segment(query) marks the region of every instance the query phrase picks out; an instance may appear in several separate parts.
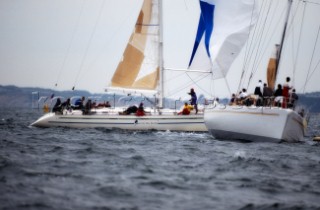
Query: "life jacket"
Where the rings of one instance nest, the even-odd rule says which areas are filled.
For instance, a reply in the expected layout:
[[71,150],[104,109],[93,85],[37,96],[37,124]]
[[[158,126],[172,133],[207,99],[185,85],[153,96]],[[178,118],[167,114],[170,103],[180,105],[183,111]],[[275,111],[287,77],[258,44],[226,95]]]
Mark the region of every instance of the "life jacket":
[[144,110],[138,109],[136,113],[136,116],[144,116],[145,114]]
[[182,111],[182,115],[189,115],[190,113],[190,111],[188,107],[184,107]]

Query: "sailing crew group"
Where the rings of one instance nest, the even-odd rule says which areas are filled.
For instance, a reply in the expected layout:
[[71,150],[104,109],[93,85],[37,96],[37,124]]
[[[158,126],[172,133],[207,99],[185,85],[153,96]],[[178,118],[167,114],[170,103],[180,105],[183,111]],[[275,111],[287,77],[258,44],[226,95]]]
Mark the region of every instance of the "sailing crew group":
[[[57,98],[57,100],[51,112],[55,112],[57,114],[63,114],[63,110],[81,110],[84,115],[92,114],[91,110],[92,108],[111,107],[110,103],[108,101],[102,105],[101,104],[97,104],[90,99],[86,100],[84,96],[81,96],[83,97],[77,99],[72,105],[69,97],[65,102],[62,103],[60,98]],[[191,97],[189,101],[191,103],[190,104],[186,102],[184,106],[180,112],[179,111],[178,115],[189,115],[194,109],[196,115],[198,112],[197,97],[196,93],[193,88],[191,88],[189,93],[188,93]],[[137,116],[143,116],[147,114],[144,109],[142,101],[138,107],[135,105],[130,106],[125,110],[123,112],[119,112],[120,115],[127,115],[134,114]]]
[[55,104],[52,109],[52,112],[54,112],[57,114],[62,114],[63,112],[63,110],[69,110],[67,111],[74,110],[82,110],[83,114],[90,114],[92,108],[108,107],[112,107],[111,106],[108,100],[106,103],[101,104],[97,104],[90,99],[88,99],[85,103],[85,97],[83,96],[75,101],[74,104],[71,104],[71,99],[69,98],[65,101],[62,103],[60,98],[57,98],[57,100]]
[[[238,95],[233,93],[229,103],[229,105],[243,105],[248,106],[252,105],[259,106],[275,106],[285,108],[294,108],[295,103],[298,99],[295,89],[290,85],[290,77],[287,77],[284,85],[278,84],[276,89],[274,92],[265,82],[264,85],[260,79],[257,85],[254,90],[254,94],[248,94],[246,89],[244,88],[240,91]],[[71,105],[69,97],[63,104],[59,98],[58,98],[56,103],[52,110],[54,112],[62,114],[62,110],[65,109],[69,110],[72,109],[77,110],[82,110],[84,114],[90,114],[93,107],[98,108],[101,106],[93,104],[89,98],[85,104],[85,96],[75,101],[74,105]],[[186,102],[180,112],[178,112],[178,115],[189,115],[194,109],[196,115],[198,112],[197,95],[193,88],[191,88],[189,93],[187,94],[191,96],[190,101],[189,99],[190,104]],[[147,113],[144,110],[143,103],[141,102],[138,107],[134,105],[130,106],[124,111],[118,114],[127,115],[134,114],[137,116],[143,116]],[[108,101],[106,107],[111,107]]]
[[254,94],[249,95],[244,87],[241,92],[237,95],[233,93],[230,101],[229,105],[244,105],[248,106],[252,105],[259,106],[275,106],[285,108],[294,108],[295,104],[298,99],[298,94],[297,96],[296,91],[290,84],[290,77],[286,77],[286,82],[282,85],[278,83],[277,88],[274,92],[265,82],[263,85],[261,80],[259,80],[257,86],[255,87]]

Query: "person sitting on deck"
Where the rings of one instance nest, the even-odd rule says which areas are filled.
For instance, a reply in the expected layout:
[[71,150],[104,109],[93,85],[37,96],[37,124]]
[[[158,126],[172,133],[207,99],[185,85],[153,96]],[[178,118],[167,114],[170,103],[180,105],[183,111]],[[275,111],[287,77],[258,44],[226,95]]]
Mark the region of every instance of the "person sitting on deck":
[[236,105],[236,95],[233,93],[229,103],[230,106],[235,105]]
[[213,104],[215,107],[219,105],[220,103],[220,101],[218,97],[216,97],[213,102]]
[[294,88],[290,94],[288,104],[288,108],[290,108],[294,109],[295,107],[296,102],[299,98],[297,94],[296,95],[296,91]]
[[62,110],[64,109],[71,110],[71,104],[70,99],[69,97],[66,101],[61,104]]
[[264,83],[263,94],[263,105],[266,106],[270,106],[271,104],[271,97],[273,97],[273,90],[269,87],[268,87],[266,83]]
[[280,107],[283,101],[282,90],[282,85],[280,84],[279,83],[276,92],[275,90],[274,97],[275,97],[274,102],[274,106],[276,106]]
[[143,103],[140,103],[139,107],[136,113],[136,116],[144,116],[145,115],[144,106],[143,108]]
[[111,107],[110,103],[108,102],[110,101],[106,101],[105,106],[106,107]]
[[121,112],[118,113],[121,115],[131,115],[129,114],[136,113],[138,109],[139,108],[135,105],[131,105],[133,106],[129,106],[125,111]]
[[241,94],[239,95],[240,101],[240,105],[244,105],[249,106],[250,104],[250,100],[248,96],[247,91],[245,88],[243,88]]
[[257,106],[261,106],[262,104],[262,97],[263,87],[262,82],[260,79],[254,91],[254,97],[253,95],[254,103]]
[[82,110],[84,115],[89,114],[91,113],[92,103],[91,99],[89,99],[86,104],[83,110]]
[[193,106],[188,104],[189,103],[185,102],[184,106],[181,112],[178,113],[178,115],[189,115],[191,111],[192,109],[193,111]]
[[77,99],[75,102],[74,107],[73,105],[73,109],[78,110],[83,110],[84,108],[84,103],[85,99],[84,95],[81,99]]

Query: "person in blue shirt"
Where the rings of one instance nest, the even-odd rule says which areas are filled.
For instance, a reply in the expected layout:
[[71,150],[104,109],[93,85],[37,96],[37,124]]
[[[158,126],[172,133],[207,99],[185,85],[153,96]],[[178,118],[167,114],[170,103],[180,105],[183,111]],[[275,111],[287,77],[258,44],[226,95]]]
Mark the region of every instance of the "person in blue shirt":
[[190,101],[189,99],[191,105],[193,105],[195,110],[196,110],[196,114],[198,113],[197,100],[197,96],[193,88],[191,88],[190,93],[188,93],[191,97]]
[[73,109],[80,109],[80,110],[84,109],[84,105],[85,97],[84,96],[80,99],[78,99],[75,101]]

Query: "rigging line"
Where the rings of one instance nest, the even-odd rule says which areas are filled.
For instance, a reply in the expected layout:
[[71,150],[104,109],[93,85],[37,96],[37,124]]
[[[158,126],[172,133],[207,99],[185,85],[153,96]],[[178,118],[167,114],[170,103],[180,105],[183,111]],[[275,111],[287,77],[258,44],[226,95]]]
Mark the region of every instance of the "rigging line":
[[282,22],[280,20],[282,19],[285,14],[284,10],[286,9],[284,7],[282,13],[281,11],[281,16],[279,17],[279,21],[276,21],[276,24],[272,32],[268,41],[266,42],[264,48],[263,46],[264,51],[260,57],[258,64],[259,63],[258,67],[260,65],[261,65],[263,59],[267,51],[267,49],[274,37],[275,37],[277,29],[280,26],[278,25]]
[[256,32],[259,31],[260,24],[262,16],[264,4],[267,1],[264,1],[261,5],[259,11],[259,13],[257,23],[254,29],[253,36],[252,34],[252,39],[250,44],[249,49],[250,55],[247,55],[247,58],[244,63],[243,68],[242,75],[239,83],[237,93],[241,88],[242,85],[243,87],[244,80],[247,70],[249,63],[253,54],[253,53],[255,46],[253,46],[253,44],[255,40],[253,39],[257,39],[257,37]]
[[[199,74],[198,78],[194,79],[190,78],[190,75],[189,77],[188,73],[184,73],[183,75],[184,75],[188,74],[187,75],[190,79],[190,81],[189,82],[182,85],[171,94],[168,94],[168,97],[170,97],[175,94],[184,90],[188,88],[192,85],[195,84],[198,88],[197,82],[201,81],[201,80],[206,78],[207,76],[208,78],[208,74],[204,76],[200,75]],[[199,89],[201,89],[200,87]]]
[[181,72],[181,73],[174,77],[167,79],[165,79],[167,80],[163,82],[168,83],[172,81],[172,80],[176,80],[180,77],[182,77],[185,73],[186,72]]
[[[244,60],[245,58],[243,65],[243,71],[245,70],[245,66],[248,60],[249,49],[251,49],[252,43],[252,39],[249,46],[247,43],[246,47],[245,54]],[[254,3],[251,15],[250,25],[252,24],[254,11],[255,6],[256,2],[256,0],[254,2]],[[250,29],[249,27],[248,31],[249,29],[248,38],[249,38],[251,30]],[[260,17],[260,13],[259,12],[259,16],[258,18]],[[254,30],[254,32],[255,34],[256,30]],[[254,33],[253,35],[254,37]]]
[[230,96],[232,94],[229,83],[228,82],[226,77],[224,77],[224,80],[226,84],[228,91],[228,92]]
[[[304,94],[305,92],[305,88],[306,90],[307,83],[311,78],[312,74],[315,72],[316,68],[314,69],[310,75],[309,77],[309,75],[311,67],[311,66],[313,59],[314,53],[315,53],[318,42],[319,35],[320,31],[320,25],[319,27],[316,40],[314,46],[311,59],[309,67],[307,76],[306,80],[304,84],[303,91]],[[319,61],[317,65],[315,66],[317,67],[320,61]]]
[[[107,39],[111,41],[110,42],[106,42],[103,44],[102,49],[105,49],[108,43],[113,43],[115,38],[118,33],[123,27],[127,25],[126,23],[131,20],[132,16],[132,15],[129,11],[129,14],[123,19],[125,20],[120,23],[122,24],[118,24],[119,26],[115,31],[114,29],[115,34],[114,32],[110,39]],[[100,56],[98,56],[94,59],[91,62],[88,66],[89,66],[88,69],[91,69],[91,65],[92,67],[93,65],[103,53],[102,54],[102,50],[101,49],[99,53],[96,53]],[[105,74],[105,78],[107,78],[109,73],[106,70],[107,74],[106,76]],[[120,56],[123,57],[123,56],[124,55]]]
[[[191,85],[195,83],[195,82],[191,80],[191,82],[189,79],[189,81],[183,84],[178,86],[178,89],[175,89],[173,94],[168,94],[168,97],[170,97],[178,92],[180,92],[191,86]],[[176,77],[172,78],[172,80],[179,80],[178,79],[178,78],[186,75],[186,72],[184,72],[180,74]],[[171,80],[166,80],[165,83],[168,84]],[[167,86],[169,85],[164,85]]]
[[[263,38],[261,50],[258,57],[257,62],[255,62],[255,69],[254,69],[252,74],[254,75],[258,69],[258,67],[261,63],[262,59],[263,59],[267,49],[271,42],[271,40],[276,33],[275,32],[276,29],[280,21],[277,21],[278,23],[275,28],[272,32],[272,34],[270,34],[272,23],[276,22],[274,21],[275,15],[276,13],[274,12],[270,20],[266,31],[267,35],[265,35],[265,38],[264,40]],[[274,8],[277,8],[280,1],[276,0],[276,6],[275,4]],[[269,42],[266,38],[266,37],[270,37]],[[265,23],[264,25],[266,26],[267,24]],[[271,4],[270,7],[271,9]]]
[[[166,83],[163,85],[168,86],[167,84],[173,80],[180,80],[177,78],[180,78],[185,75],[185,72],[184,72],[180,74],[175,77],[170,78],[172,79],[167,79],[163,82]],[[189,81],[189,85],[188,83],[184,84],[183,89],[180,85],[180,89],[175,89],[175,92],[172,94],[168,94],[168,97],[170,97],[178,92],[180,92],[187,87],[184,86],[188,86],[192,84],[193,83]]]
[[[258,63],[257,61],[257,66],[256,70],[252,73],[252,77],[255,74],[258,69],[258,66],[261,65],[263,59],[267,51],[267,48],[270,44],[276,34],[276,31],[279,26],[279,25],[281,22],[280,20],[284,18],[283,17],[285,14],[284,10],[287,8],[283,8],[283,11],[281,12],[281,16],[279,17],[279,21],[276,21],[276,25],[273,30],[273,31],[270,36],[269,41],[265,42],[265,46],[261,48],[265,49],[264,50],[260,57]],[[270,25],[272,22],[271,20],[271,22]],[[273,18],[272,19],[273,21]]]
[[[208,77],[210,75],[205,75],[200,78],[199,76],[199,80],[195,81],[194,82],[195,85],[201,90],[207,94],[210,95],[210,93],[198,85],[197,83],[202,80]],[[190,79],[191,80],[193,81],[189,75],[187,72],[187,75]]]
[[[245,76],[247,72],[247,67],[248,69],[249,62],[251,59],[254,49],[254,48],[253,44],[255,39],[257,39],[256,37],[256,33],[258,29],[259,24],[261,19],[261,14],[263,10],[262,10],[264,3],[262,3],[259,10],[259,13],[256,25],[254,28],[254,32],[253,32],[251,41],[249,47],[248,53],[244,56],[246,56],[246,58],[243,65],[242,71],[241,78],[239,82],[237,92],[241,89],[241,86],[243,86]],[[250,51],[250,56],[249,54]],[[256,4],[256,1],[255,2]]]
[[[303,15],[301,21],[299,36],[298,41],[298,46],[296,55],[294,57],[294,50],[292,50],[293,54],[294,65],[293,66],[293,84],[295,84],[295,79],[297,62],[299,53],[300,51],[301,43],[302,31],[304,23],[305,13],[306,8],[306,4],[304,4],[303,11]],[[294,45],[294,39],[292,39],[292,45]]]
[[[258,31],[258,32],[255,38],[256,38],[255,43],[261,43],[261,36],[262,38],[264,28],[265,24],[261,23],[263,22],[263,19],[264,15],[267,19],[267,15],[265,14],[264,14],[266,10],[267,5],[266,1],[262,2],[266,4],[262,5],[260,10],[262,15],[261,14],[261,18],[259,18],[259,27],[257,27]],[[251,52],[250,59],[252,61],[253,54],[259,50],[257,45],[255,45],[252,50]],[[239,87],[238,92],[242,89],[244,85],[244,80],[242,83],[242,88],[240,88]],[[252,78],[253,75],[252,70],[249,78]],[[248,87],[249,85],[251,79],[249,79],[248,83]],[[250,64],[248,64],[247,69],[249,65]],[[245,73],[246,74],[248,71],[245,72]],[[255,63],[251,64],[254,65],[254,64]],[[262,27],[263,29],[261,29]]]
[[85,0],[83,0],[82,3],[79,15],[76,22],[75,26],[74,26],[72,34],[66,54],[64,58],[58,74],[58,76],[56,80],[55,87],[59,86],[58,85],[59,79],[60,81],[61,74],[64,68],[65,68],[65,64],[70,52],[71,46],[75,36],[75,32],[76,32],[79,26],[80,18],[82,16]]
[[[266,16],[266,18],[263,24],[264,26],[262,31],[261,32],[261,37],[260,41],[258,45],[257,52],[255,59],[253,63],[252,76],[256,73],[257,69],[258,69],[260,57],[262,60],[263,52],[263,45],[267,42],[266,39],[267,35],[264,36],[266,30],[266,34],[267,34],[271,26],[272,21],[275,16],[275,14],[274,12],[271,18],[269,26],[267,28],[268,19],[269,21],[269,16],[271,9],[272,6],[274,1],[272,1],[269,5],[268,10]],[[250,79],[248,85],[248,87],[250,83],[251,81]]]
[[[245,67],[248,61],[248,56],[250,48],[251,49],[253,41],[251,40],[250,45],[248,44],[246,44],[246,46],[244,60],[242,70],[242,72],[240,80],[238,87],[237,91],[238,90],[240,89],[241,80],[242,82],[244,74],[245,68]],[[254,2],[254,3],[251,15],[250,26],[252,23],[253,19],[254,9],[256,4],[256,0]],[[248,39],[248,41],[251,33],[251,31],[249,27]],[[255,30],[254,31],[255,33]],[[254,37],[254,34],[253,35]]]
[[80,68],[76,77],[73,88],[71,89],[74,90],[79,77],[81,72],[82,72],[83,67],[84,63],[84,62],[86,59],[89,49],[91,43],[97,27],[98,23],[100,20],[104,6],[105,2],[105,0],[102,0],[102,5],[100,7],[99,13],[96,20],[93,30],[90,36],[89,41],[86,48],[83,58],[82,57]]
[[317,45],[320,29],[320,25],[319,27],[315,43],[311,59],[309,66],[308,72],[304,86],[303,91],[303,93],[305,93],[305,89],[307,84],[307,81],[311,79],[310,77],[309,79],[309,75],[311,67],[312,62],[314,57],[315,51]]
[[260,10],[260,14],[261,14],[259,18],[259,26],[258,23],[256,29],[257,29],[255,37],[256,41],[255,39],[255,46],[254,44],[250,57],[252,62],[252,59],[254,52],[257,47],[256,43],[259,42],[261,42],[261,38],[259,37],[262,32],[261,33],[262,29],[260,28],[263,28],[265,24],[263,22],[263,18],[267,15],[265,14],[264,14],[266,10],[265,8],[267,7],[267,1],[264,1],[262,6]]
[[[267,10],[263,24],[263,27],[260,33],[259,43],[258,44],[257,49],[257,53],[255,54],[255,58],[253,62],[253,67],[251,72],[251,76],[252,74],[253,76],[256,71],[258,61],[257,63],[257,61],[260,56],[259,55],[261,54],[261,50],[260,50],[265,42],[265,37],[267,37],[268,36],[263,34],[267,34],[271,26],[271,23],[267,25],[269,18],[270,11],[274,1],[270,1],[270,3]],[[270,22],[272,22],[273,17],[274,19],[274,14],[276,13],[273,13],[272,17]],[[265,32],[266,30],[266,33]]]
[[[191,86],[192,85],[196,85],[198,88],[197,82],[198,82],[203,79],[207,77],[209,75],[202,76],[204,75],[200,75],[198,76],[194,79],[193,80],[187,72],[186,72],[183,74],[187,76],[188,78],[189,76],[189,82],[184,84],[183,86],[182,84],[180,90],[185,89]],[[199,89],[201,89],[200,87]]]
[[[302,1],[299,1],[295,11],[291,14],[293,14],[291,19],[289,23],[288,24],[288,31],[290,34],[290,31],[294,31],[290,29],[294,26],[294,21],[298,12],[299,6],[301,2]],[[305,1],[302,2],[305,3]]]
[[320,5],[320,3],[311,1],[309,0],[299,0],[301,1],[312,4]]
[[[190,72],[183,71],[182,73],[177,75],[178,76],[173,77],[170,79],[166,79],[165,84],[167,84],[173,80],[177,80],[177,78],[187,75],[190,79],[188,82],[182,85],[180,85],[178,90],[175,90],[175,94],[185,89],[194,84],[196,84],[198,86],[196,83],[201,80],[206,78],[207,77],[211,76],[212,75],[207,73],[203,74],[199,74],[195,79],[190,78],[189,74]],[[173,95],[173,94],[169,94],[169,97]],[[199,89],[203,89],[201,88],[199,87]],[[167,86],[169,85],[164,85]]]
[[212,97],[216,94],[215,87],[215,80],[211,77],[210,76],[209,85],[209,91],[210,93],[209,94],[210,98],[214,98]]
[[260,36],[259,42],[257,48],[257,52],[255,58],[253,62],[253,65],[250,77],[249,77],[248,81],[247,90],[251,82],[252,77],[255,72],[254,67],[255,69],[257,61],[259,49],[261,48],[261,44],[264,31],[265,31],[265,27],[269,14],[272,2],[271,4],[270,2],[267,12],[266,17],[265,17],[262,29]]
[[310,75],[309,79],[309,81],[316,70],[320,63],[320,58],[317,64],[314,69]]

